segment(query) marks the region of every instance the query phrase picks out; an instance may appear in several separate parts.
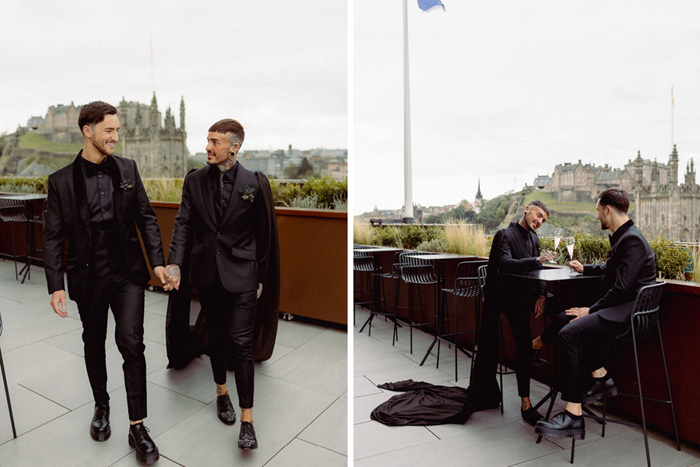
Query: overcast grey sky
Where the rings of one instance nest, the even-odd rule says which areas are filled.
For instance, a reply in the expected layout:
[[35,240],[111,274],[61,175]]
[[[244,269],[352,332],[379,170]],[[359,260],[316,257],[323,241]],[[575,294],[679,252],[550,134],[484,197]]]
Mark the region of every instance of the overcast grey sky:
[[[0,30],[0,132],[14,132],[18,124],[25,125],[30,116],[45,116],[49,105],[74,103],[78,105],[94,100],[102,100],[117,105],[122,98],[149,104],[154,90],[162,113],[171,105],[178,125],[180,97],[184,95],[189,149],[191,153],[204,152],[208,127],[219,119],[229,117],[239,119],[246,129],[245,149],[285,148],[290,144],[299,149],[347,147],[347,4],[346,0],[164,1],[144,1],[128,0],[115,2],[36,0],[7,0],[2,2],[3,25]],[[153,52],[153,74],[151,66],[151,40]]]
[[[537,174],[552,174],[555,164],[579,161],[620,168],[640,151],[643,158],[667,163],[671,148],[671,85],[675,86],[674,139],[680,155],[680,180],[691,157],[700,163],[700,1],[549,1],[442,0],[447,10],[422,13],[414,0],[409,0],[409,38],[413,155],[413,201],[424,206],[454,204],[463,199],[474,201],[479,176],[484,197],[489,199],[533,181]],[[373,2],[357,0],[353,7],[354,61],[353,82],[354,130],[352,159],[353,213],[358,214],[373,209],[399,209],[403,204],[402,0]]]

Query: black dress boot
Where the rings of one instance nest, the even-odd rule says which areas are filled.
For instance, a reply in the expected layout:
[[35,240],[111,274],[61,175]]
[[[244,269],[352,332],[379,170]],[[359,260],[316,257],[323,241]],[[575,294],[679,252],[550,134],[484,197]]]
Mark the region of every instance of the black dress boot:
[[217,411],[218,417],[224,424],[231,425],[235,423],[236,419],[236,414],[231,402],[229,395],[227,394],[219,395],[217,397]]
[[96,405],[90,428],[90,434],[93,440],[100,442],[105,441],[111,436],[111,431],[109,419],[110,410],[108,405]]
[[239,436],[238,447],[241,449],[256,449],[258,445],[254,428],[252,423],[248,422],[241,422],[241,427]]
[[138,423],[138,424],[130,426],[128,437],[129,445],[136,450],[135,451],[137,460],[148,465],[155,463],[159,458],[159,452],[157,447],[148,433],[149,430],[145,427],[143,423]]
[[618,393],[618,387],[611,376],[609,374],[602,378],[594,378],[594,382],[587,392],[582,397],[582,404],[590,404],[604,397],[615,397]]
[[552,438],[572,438],[576,440],[581,440],[585,439],[585,422],[583,416],[575,416],[565,410],[548,421],[542,420],[538,421],[535,426],[535,433],[541,435]]

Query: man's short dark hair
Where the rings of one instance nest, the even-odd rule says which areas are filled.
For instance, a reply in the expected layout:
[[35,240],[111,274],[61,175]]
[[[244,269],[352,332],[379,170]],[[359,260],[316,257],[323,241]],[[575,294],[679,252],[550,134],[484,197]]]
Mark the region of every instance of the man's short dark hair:
[[79,129],[82,131],[84,125],[93,126],[103,121],[106,115],[117,115],[117,109],[113,106],[107,103],[100,101],[95,101],[81,107],[78,122]]
[[215,132],[228,135],[229,140],[229,144],[232,145],[235,143],[242,145],[245,137],[245,132],[242,125],[237,121],[233,119],[222,119],[215,123],[209,128],[208,132]]
[[545,204],[541,201],[537,200],[533,200],[527,205],[530,206],[536,206],[543,210],[547,215],[548,216],[550,215],[549,211]]
[[598,195],[600,205],[610,206],[625,214],[628,213],[630,203],[628,195],[624,190],[616,189],[607,189]]

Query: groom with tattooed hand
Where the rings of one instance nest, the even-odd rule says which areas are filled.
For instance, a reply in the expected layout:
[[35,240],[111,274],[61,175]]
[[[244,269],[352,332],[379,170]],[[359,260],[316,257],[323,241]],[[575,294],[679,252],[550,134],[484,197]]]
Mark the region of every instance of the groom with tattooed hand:
[[182,267],[189,249],[191,264],[189,275],[190,282],[197,289],[209,336],[209,351],[217,395],[217,411],[219,419],[227,425],[234,424],[237,418],[226,387],[227,359],[232,355],[239,404],[241,425],[238,444],[240,449],[255,449],[258,445],[253,425],[254,364],[252,342],[257,300],[263,292],[262,285],[266,270],[269,245],[268,233],[269,227],[262,190],[269,193],[270,188],[264,175],[251,172],[237,163],[237,156],[245,136],[243,126],[234,119],[223,119],[212,125],[207,136],[207,166],[189,173],[185,179],[180,207],[176,217],[166,272],[166,290],[179,289]]

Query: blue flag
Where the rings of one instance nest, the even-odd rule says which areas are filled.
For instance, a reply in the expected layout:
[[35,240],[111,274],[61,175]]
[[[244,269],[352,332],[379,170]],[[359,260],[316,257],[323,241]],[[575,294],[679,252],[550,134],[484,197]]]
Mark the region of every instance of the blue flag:
[[418,0],[418,4],[419,8],[425,12],[432,11],[441,7],[444,11],[446,9],[440,0]]

